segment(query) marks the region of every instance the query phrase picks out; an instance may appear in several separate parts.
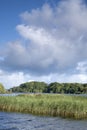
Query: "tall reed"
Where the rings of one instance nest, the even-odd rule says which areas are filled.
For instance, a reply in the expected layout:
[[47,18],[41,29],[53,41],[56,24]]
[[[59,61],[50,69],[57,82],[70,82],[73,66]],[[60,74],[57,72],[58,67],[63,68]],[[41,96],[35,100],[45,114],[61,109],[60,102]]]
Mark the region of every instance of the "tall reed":
[[87,118],[87,98],[85,97],[75,96],[71,96],[55,94],[24,94],[26,95],[22,95],[14,97],[9,97],[11,96],[6,97],[0,96],[0,111],[17,112],[29,113],[41,115],[45,115],[58,116],[70,118],[80,119],[84,119]]

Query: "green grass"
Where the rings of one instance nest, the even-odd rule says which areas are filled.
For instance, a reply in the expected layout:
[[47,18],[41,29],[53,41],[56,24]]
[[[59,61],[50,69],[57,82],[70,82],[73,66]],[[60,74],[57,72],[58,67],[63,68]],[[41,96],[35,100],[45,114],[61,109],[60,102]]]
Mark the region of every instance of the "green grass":
[[0,96],[0,111],[17,112],[30,113],[39,115],[43,115],[58,116],[66,118],[83,119],[87,118],[87,99],[86,97],[74,96],[70,96],[59,94],[61,95],[57,94],[29,94],[31,95],[26,94],[24,95],[22,95],[14,97],[6,97]]

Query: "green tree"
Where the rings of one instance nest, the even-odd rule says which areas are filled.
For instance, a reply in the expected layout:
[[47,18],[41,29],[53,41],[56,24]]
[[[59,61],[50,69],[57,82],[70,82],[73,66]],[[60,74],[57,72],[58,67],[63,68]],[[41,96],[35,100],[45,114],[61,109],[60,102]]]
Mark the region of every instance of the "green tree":
[[0,83],[0,93],[5,93],[5,89],[2,83]]

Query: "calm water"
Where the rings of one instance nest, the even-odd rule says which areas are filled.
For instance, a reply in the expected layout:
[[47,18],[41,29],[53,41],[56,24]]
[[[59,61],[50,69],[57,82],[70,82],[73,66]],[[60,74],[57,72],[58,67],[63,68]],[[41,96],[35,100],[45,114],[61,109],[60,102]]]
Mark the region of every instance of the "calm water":
[[27,114],[13,113],[0,112],[0,130],[87,130],[87,120],[80,121],[65,119],[54,117],[56,118],[52,117],[54,118],[50,117],[47,117],[35,116]]
[[[35,94],[33,93],[12,93],[10,94],[0,94],[0,96],[15,96],[23,94]],[[80,96],[87,97],[87,94],[66,94],[64,95],[71,96]],[[49,94],[47,93],[42,93],[45,94]],[[51,94],[53,93],[48,93]]]

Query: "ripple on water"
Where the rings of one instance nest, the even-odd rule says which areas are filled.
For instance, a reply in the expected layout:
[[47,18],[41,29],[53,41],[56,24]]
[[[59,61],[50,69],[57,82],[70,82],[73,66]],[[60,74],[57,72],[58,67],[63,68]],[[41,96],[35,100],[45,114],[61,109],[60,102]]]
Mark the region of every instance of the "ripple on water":
[[6,128],[0,129],[1,130],[19,130],[19,129],[15,127],[10,127],[12,128]]
[[47,117],[35,116],[27,114],[13,113],[0,112],[0,130],[87,130],[87,122],[86,120],[80,121],[65,119],[54,117],[56,118],[52,117],[54,118],[50,117]]

